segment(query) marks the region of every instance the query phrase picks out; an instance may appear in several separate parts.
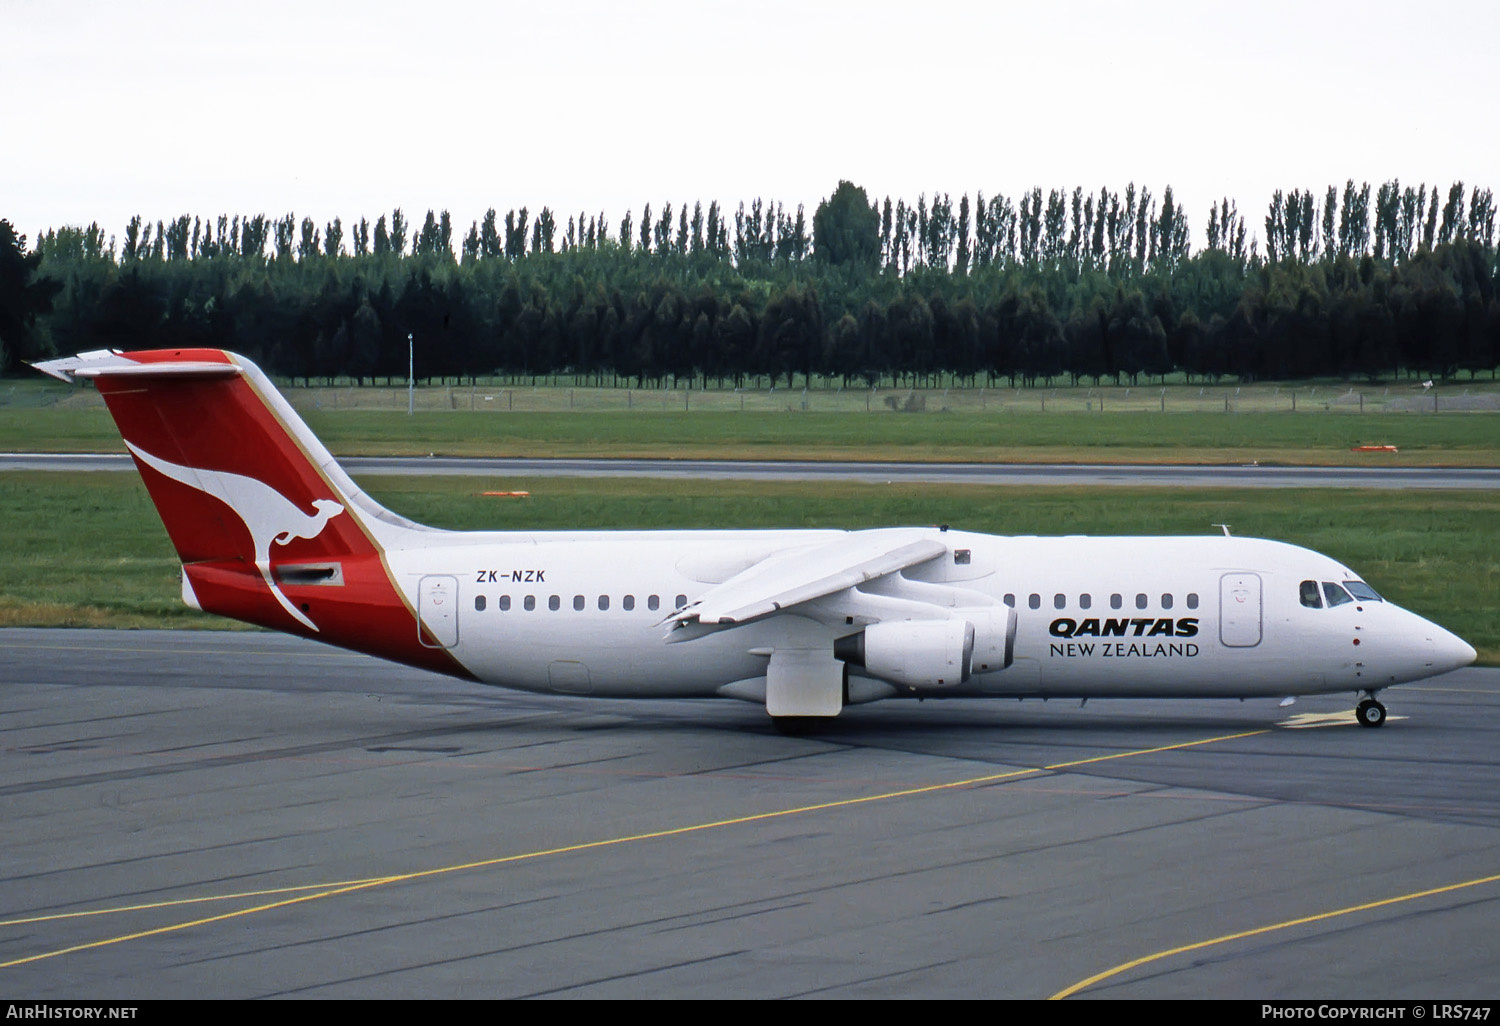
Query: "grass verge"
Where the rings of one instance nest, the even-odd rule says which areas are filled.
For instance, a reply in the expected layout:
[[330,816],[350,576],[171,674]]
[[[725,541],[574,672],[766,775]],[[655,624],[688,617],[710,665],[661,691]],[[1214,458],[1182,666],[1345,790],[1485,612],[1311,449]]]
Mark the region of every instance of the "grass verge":
[[[304,411],[309,424],[335,455],[420,455],[556,457],[592,457],[1204,464],[1244,463],[1367,466],[1500,466],[1500,415],[1468,414],[1115,413],[1087,415],[995,412],[974,414],[655,412],[502,413],[354,411]],[[123,452],[118,433],[102,407],[34,410],[0,409],[0,451],[65,452]],[[1398,453],[1354,453],[1355,445],[1395,445]]]

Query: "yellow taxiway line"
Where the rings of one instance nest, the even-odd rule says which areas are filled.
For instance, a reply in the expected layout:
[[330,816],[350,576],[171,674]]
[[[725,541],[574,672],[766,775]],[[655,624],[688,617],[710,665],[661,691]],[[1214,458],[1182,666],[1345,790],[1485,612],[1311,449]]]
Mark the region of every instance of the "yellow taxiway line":
[[347,881],[208,896],[171,901],[0,921],[0,926],[42,922],[240,898],[311,891],[277,901],[75,945],[1,962],[1,969],[187,929],[382,886],[520,862],[640,842],[914,796],[974,787],[1091,764],[1195,747],[1269,733],[1262,729],[1009,771],[922,786],[646,832],[396,874]]
[[1080,981],[1052,995],[1048,1000],[1061,1000],[1102,981],[1151,962],[1238,940],[1356,913],[1499,881],[1500,874],[1484,877],[1373,901],[1245,930],[1198,942],[1182,945],[1131,960]]

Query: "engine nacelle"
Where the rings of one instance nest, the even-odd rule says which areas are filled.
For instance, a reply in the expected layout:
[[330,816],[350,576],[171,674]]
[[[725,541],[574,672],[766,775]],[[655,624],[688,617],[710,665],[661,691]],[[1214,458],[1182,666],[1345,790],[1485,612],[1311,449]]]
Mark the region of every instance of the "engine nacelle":
[[958,609],[953,612],[972,623],[975,633],[975,644],[971,659],[971,673],[976,674],[995,672],[1009,667],[1014,659],[1014,645],[1017,627],[1017,615],[1015,609],[1004,606],[988,606],[984,607]]
[[886,621],[869,625],[860,636],[863,664],[867,672],[874,676],[908,686],[925,688],[954,686],[969,679],[975,642],[975,628],[962,618],[927,621]]

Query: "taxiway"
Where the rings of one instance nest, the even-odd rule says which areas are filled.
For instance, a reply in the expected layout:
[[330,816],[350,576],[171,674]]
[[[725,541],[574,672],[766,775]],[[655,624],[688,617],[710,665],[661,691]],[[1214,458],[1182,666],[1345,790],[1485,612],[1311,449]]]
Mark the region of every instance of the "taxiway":
[[[1100,486],[1433,489],[1500,490],[1500,468],[1326,467],[1241,465],[1019,464],[901,462],[470,458],[469,457],[345,457],[338,461],[350,474],[513,477],[622,477],[848,481],[866,483],[906,482],[999,485],[1077,485]],[[126,454],[46,454],[0,453],[0,470],[134,471],[134,465]]]

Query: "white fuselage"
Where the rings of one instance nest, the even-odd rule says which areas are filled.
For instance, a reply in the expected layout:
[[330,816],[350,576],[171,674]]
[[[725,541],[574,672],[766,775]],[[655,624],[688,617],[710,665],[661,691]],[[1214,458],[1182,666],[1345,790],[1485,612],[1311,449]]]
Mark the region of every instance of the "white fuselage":
[[[1016,609],[1011,665],[940,686],[878,685],[867,696],[1167,696],[1240,697],[1372,690],[1446,671],[1473,659],[1473,650],[1446,630],[1388,602],[1367,600],[1310,608],[1298,599],[1300,583],[1358,581],[1351,571],[1326,556],[1285,543],[1231,537],[1001,537],[935,529],[894,529],[886,533],[942,541],[946,554],[899,574],[903,583],[928,584]],[[861,626],[848,618],[818,616],[803,608],[669,644],[667,620],[678,607],[772,554],[805,547],[811,551],[845,534],[835,531],[430,534],[418,545],[387,552],[394,576],[428,626],[459,662],[483,682],[529,690],[625,697],[739,695],[731,685],[765,676],[768,653],[785,639],[789,627],[834,641]],[[833,606],[857,609],[862,596],[849,588]],[[423,595],[424,582],[437,589],[438,603]]]

